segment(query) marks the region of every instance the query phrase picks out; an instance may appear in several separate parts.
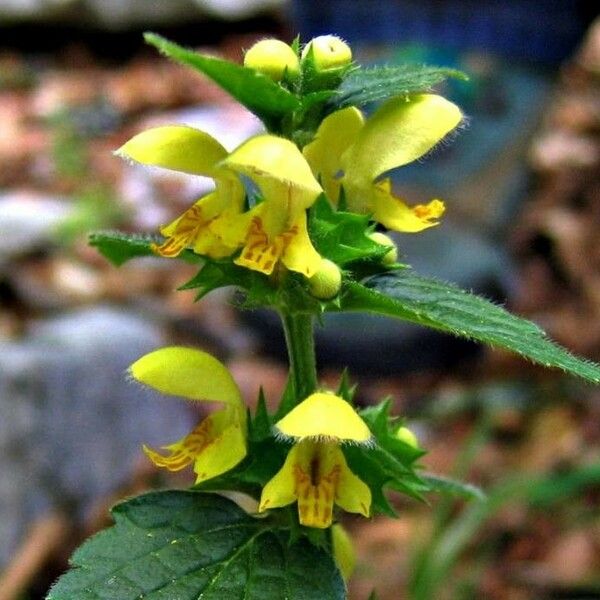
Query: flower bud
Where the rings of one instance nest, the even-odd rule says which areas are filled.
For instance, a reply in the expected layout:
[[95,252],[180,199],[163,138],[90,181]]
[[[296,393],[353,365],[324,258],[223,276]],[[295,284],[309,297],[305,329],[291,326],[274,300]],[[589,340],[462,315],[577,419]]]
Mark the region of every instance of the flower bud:
[[302,56],[303,61],[308,56],[312,48],[312,55],[315,68],[317,72],[327,71],[340,69],[349,65],[352,60],[352,53],[351,49],[343,40],[336,36],[330,35],[323,35],[315,38],[308,43],[303,49]]
[[327,259],[322,259],[321,265],[318,271],[308,280],[310,292],[313,296],[319,299],[327,300],[336,296],[340,292],[342,278],[340,269],[335,263]]
[[414,448],[419,448],[419,444],[416,436],[411,430],[404,426],[401,426],[396,432],[396,438],[401,441]]
[[390,246],[389,251],[382,257],[381,261],[383,265],[389,266],[393,265],[397,262],[398,256],[398,252],[395,243],[390,236],[380,232],[374,232],[369,234],[369,238],[375,242],[381,245]]
[[296,77],[299,73],[299,60],[297,55],[291,47],[282,41],[275,39],[267,39],[259,41],[255,44],[245,53],[244,62],[244,66],[252,68],[262,73],[277,82],[282,80],[286,74],[290,77]]

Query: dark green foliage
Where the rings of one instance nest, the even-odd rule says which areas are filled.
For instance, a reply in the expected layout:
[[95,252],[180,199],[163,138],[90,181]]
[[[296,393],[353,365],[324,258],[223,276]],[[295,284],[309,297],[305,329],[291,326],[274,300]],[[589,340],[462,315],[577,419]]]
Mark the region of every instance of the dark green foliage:
[[157,48],[160,52],[173,60],[191,67],[200,72],[214,81],[234,98],[261,119],[270,130],[278,130],[282,118],[292,112],[301,108],[300,100],[293,94],[261,73],[251,69],[226,60],[201,54],[184,48],[153,33],[146,33],[144,37],[147,42]]
[[89,238],[89,244],[94,247],[106,258],[116,266],[120,266],[131,259],[144,256],[153,256],[152,243],[160,243],[160,237],[155,235],[145,234],[129,234],[116,231],[99,231],[91,234]]
[[373,512],[396,516],[395,511],[384,496],[384,488],[394,489],[419,500],[423,500],[422,493],[428,491],[428,486],[419,476],[416,470],[415,461],[425,453],[421,450],[416,449],[395,437],[395,425],[391,422],[389,414],[391,403],[386,400],[377,405],[363,410],[359,413],[369,427],[374,437],[374,442],[371,447],[347,445],[343,448],[351,470],[369,486],[373,495]]
[[573,355],[547,338],[544,332],[534,323],[515,316],[490,301],[464,291],[451,284],[420,276],[410,269],[401,269],[390,273],[372,277],[364,283],[346,282],[340,302],[341,310],[372,312],[398,318],[509,350],[517,353],[547,367],[555,367],[595,383],[600,383],[600,366]]
[[112,510],[116,525],[93,537],[77,550],[72,559],[73,568],[53,586],[47,600],[221,600],[228,598],[271,600],[340,600],[346,597],[344,584],[331,556],[305,539],[289,544],[290,529],[269,519],[257,519],[247,514],[233,502],[221,496],[191,491],[164,491],[150,493],[119,504]]
[[368,215],[360,215],[333,209],[323,194],[311,208],[309,224],[310,237],[319,253],[341,267],[358,260],[374,260],[378,261],[390,250],[372,240],[366,235],[372,231]]
[[395,67],[387,67],[383,66],[368,68],[356,69],[345,78],[338,89],[338,94],[330,101],[330,105],[336,109],[352,106],[360,107],[370,103],[383,101],[392,97],[430,91],[433,87],[449,78],[465,80],[469,78],[465,74],[457,70],[446,68],[410,65],[404,65]]

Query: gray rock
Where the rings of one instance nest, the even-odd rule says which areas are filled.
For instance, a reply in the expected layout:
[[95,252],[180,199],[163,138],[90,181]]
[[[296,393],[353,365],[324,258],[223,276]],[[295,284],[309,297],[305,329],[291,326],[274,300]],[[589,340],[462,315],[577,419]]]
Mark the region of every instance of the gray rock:
[[0,194],[0,266],[14,256],[23,254],[44,246],[51,240],[54,229],[71,213],[72,209],[70,205],[62,199],[21,191],[13,191]]
[[102,307],[83,309],[76,313],[37,323],[22,341],[0,343],[0,535],[0,566],[7,561],[31,519],[52,506],[67,507],[79,516],[96,500],[114,490],[129,478],[135,464],[142,458],[141,443],[157,446],[177,439],[189,431],[193,418],[184,403],[162,397],[127,380],[126,369],[136,359],[162,344],[162,336],[156,324],[115,308]]

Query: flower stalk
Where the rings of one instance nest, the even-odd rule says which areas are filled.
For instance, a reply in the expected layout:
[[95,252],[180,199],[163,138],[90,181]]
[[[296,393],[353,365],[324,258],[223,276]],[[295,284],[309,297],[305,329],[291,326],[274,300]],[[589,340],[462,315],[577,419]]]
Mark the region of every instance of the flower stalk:
[[284,311],[280,313],[284,331],[289,361],[289,376],[294,385],[295,397],[295,404],[315,391],[317,387],[317,378],[313,318],[312,314],[298,313],[291,313]]

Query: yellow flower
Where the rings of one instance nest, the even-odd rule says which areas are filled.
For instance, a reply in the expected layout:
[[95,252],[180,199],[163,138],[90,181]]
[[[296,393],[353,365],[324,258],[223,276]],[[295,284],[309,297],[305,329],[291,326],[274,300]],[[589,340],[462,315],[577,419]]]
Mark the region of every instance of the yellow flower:
[[216,186],[214,191],[201,198],[189,209],[170,224],[161,228],[161,232],[167,239],[163,244],[154,246],[155,252],[166,257],[175,257],[187,248],[192,248],[196,253],[218,258],[231,255],[241,245],[244,235],[239,229],[232,230],[226,226],[240,215],[245,197],[244,188],[238,177],[220,164],[227,156],[227,151],[220,143],[207,133],[187,126],[175,125],[152,128],[136,135],[119,149],[115,154],[145,165],[161,167],[190,174],[211,177],[215,182]]
[[158,466],[177,472],[193,462],[197,483],[217,476],[231,469],[244,459],[247,451],[247,415],[239,389],[225,366],[212,356],[202,351],[183,347],[166,347],[147,354],[130,366],[130,374],[134,379],[163,393],[200,401],[224,403],[225,407],[213,413],[205,419],[188,435],[173,444],[163,447],[169,453],[165,456],[144,445],[144,452]]
[[310,277],[321,267],[321,257],[313,246],[308,234],[306,211],[323,191],[299,149],[287,139],[265,134],[250,138],[230,154],[223,162],[223,166],[250,178],[260,189],[263,200],[248,213],[249,225],[240,222],[239,229],[246,228],[245,243],[240,255],[235,261],[239,265],[270,275],[279,260],[289,269]]
[[259,507],[259,512],[297,502],[300,523],[308,527],[327,528],[332,524],[334,503],[347,511],[369,516],[371,503],[371,493],[369,487],[350,470],[340,447],[341,442],[370,443],[371,435],[367,426],[348,403],[341,398],[330,393],[317,392],[308,397],[276,424],[276,429],[282,436],[294,438],[296,442],[290,451],[282,468],[264,487]]
[[[215,180],[216,189],[199,200],[175,221],[160,230],[168,239],[161,245],[154,248],[159,255],[170,257],[177,256],[184,248],[192,248],[194,252],[214,258],[229,256],[243,246],[242,252],[235,262],[240,265],[270,275],[279,260],[289,269],[310,277],[319,269],[321,258],[310,241],[307,229],[306,209],[311,206],[322,191],[303,155],[290,140],[271,135],[260,135],[250,138],[230,154],[210,135],[186,126],[171,126],[152,129],[138,134],[116,152],[120,155],[141,163],[211,177]],[[242,213],[245,194],[239,175],[247,176],[259,187],[263,200],[250,211]]]
[[315,139],[303,149],[304,154],[315,174],[320,178],[327,195],[332,202],[337,203],[342,185],[349,210],[360,213],[370,213],[374,219],[390,229],[405,232],[416,232],[438,224],[437,219],[444,213],[444,204],[439,200],[433,200],[427,204],[410,207],[392,194],[390,178],[378,179],[386,172],[409,163],[423,156],[460,123],[462,116],[458,107],[438,95],[420,94],[394,98],[385,103],[366,121],[360,111],[354,107],[345,108],[330,115],[324,119],[316,133]]

